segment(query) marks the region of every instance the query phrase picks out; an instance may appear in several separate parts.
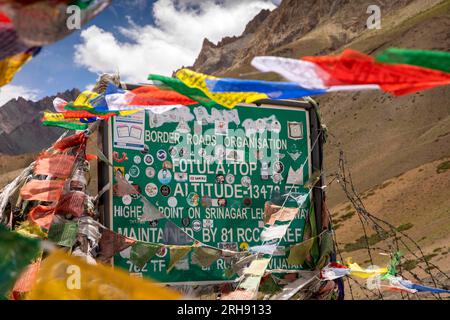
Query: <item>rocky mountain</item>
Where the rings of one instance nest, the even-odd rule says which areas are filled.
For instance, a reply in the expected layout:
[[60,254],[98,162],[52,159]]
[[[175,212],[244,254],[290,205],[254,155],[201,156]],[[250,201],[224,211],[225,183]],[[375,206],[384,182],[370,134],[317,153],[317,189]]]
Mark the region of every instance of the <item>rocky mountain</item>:
[[20,98],[11,100],[0,108],[0,154],[13,155],[36,152],[48,147],[52,143],[62,134],[63,130],[58,128],[44,126],[40,123],[40,119],[44,110],[53,110],[52,100],[57,96],[67,101],[71,101],[75,99],[80,92],[76,89],[72,89],[64,92],[56,94],[56,96],[47,97],[35,102]]

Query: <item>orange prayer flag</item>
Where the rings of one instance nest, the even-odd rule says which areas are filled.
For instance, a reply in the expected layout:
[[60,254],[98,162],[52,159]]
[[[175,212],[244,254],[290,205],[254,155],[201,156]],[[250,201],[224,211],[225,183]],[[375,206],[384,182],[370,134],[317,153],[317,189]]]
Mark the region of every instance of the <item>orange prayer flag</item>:
[[65,181],[61,180],[31,180],[24,186],[22,188],[20,192],[21,197],[25,200],[33,200],[51,202],[56,201],[60,198]]

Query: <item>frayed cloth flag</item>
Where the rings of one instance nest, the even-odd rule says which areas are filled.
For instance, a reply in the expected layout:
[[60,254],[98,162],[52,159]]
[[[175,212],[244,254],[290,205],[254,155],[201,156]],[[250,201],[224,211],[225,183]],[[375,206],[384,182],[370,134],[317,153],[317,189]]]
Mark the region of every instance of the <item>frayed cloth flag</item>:
[[[117,268],[114,269],[100,264],[95,265],[91,265],[77,257],[71,256],[55,250],[47,259],[43,260],[37,279],[36,283],[27,297],[27,299],[34,300],[151,300],[171,300],[181,298],[180,294],[144,279],[130,276],[128,273]],[[73,275],[82,275],[78,277],[68,277],[67,270],[71,271]],[[79,267],[74,270],[74,266]]]
[[249,252],[254,253],[267,254],[271,255],[275,252],[277,248],[277,244],[267,244],[265,245],[255,246],[248,248]]
[[286,224],[284,225],[275,225],[264,228],[260,236],[262,242],[267,241],[275,239],[279,239],[283,238],[289,226],[290,225]]
[[85,130],[88,128],[88,124],[82,123],[78,121],[74,120],[68,120],[66,119],[59,121],[50,120],[42,119],[42,124],[46,126],[58,127],[63,129],[70,130]]
[[321,279],[326,280],[334,280],[340,278],[341,278],[350,274],[350,269],[344,266],[334,262],[332,262],[322,269],[320,275],[321,275]]
[[296,83],[288,82],[278,82],[255,80],[247,80],[227,78],[219,79],[206,79],[205,81],[210,91],[214,93],[241,92],[255,92],[265,94],[267,94],[270,99],[298,99],[306,96],[319,95],[327,92],[323,89],[309,89],[302,87]]
[[299,213],[299,209],[295,208],[281,207],[279,210],[271,215],[267,223],[267,224],[272,225],[277,221],[281,221],[284,222],[293,220],[298,213]]
[[127,181],[123,176],[121,172],[117,170],[115,174],[115,178],[116,182],[113,187],[114,195],[120,197],[122,197],[126,195],[137,195],[139,194],[138,190]]
[[37,205],[36,207],[32,208],[28,214],[28,219],[32,221],[41,227],[45,229],[49,230],[52,223],[55,212],[55,207],[51,206]]
[[189,87],[194,88],[201,90],[204,94],[212,100],[221,105],[227,108],[234,108],[235,105],[239,103],[251,103],[255,101],[268,98],[269,97],[265,94],[254,92],[244,92],[222,93],[214,93],[209,90],[205,82],[206,79],[214,80],[216,78],[214,77],[192,71],[188,69],[181,69],[176,74],[177,78],[181,80],[183,83]]
[[68,178],[72,171],[72,168],[75,161],[75,157],[70,155],[56,154],[57,155],[48,154],[44,154],[39,157],[35,164],[34,171],[35,175],[43,175],[55,177],[64,179]]
[[179,246],[175,245],[169,247],[170,260],[167,269],[168,274],[178,262],[182,259],[187,256],[192,249],[192,246]]
[[415,290],[418,292],[426,292],[438,294],[445,293],[450,293],[450,290],[443,289],[430,287],[412,283],[411,281],[405,280],[399,280],[399,283],[403,286],[409,289]]
[[83,215],[86,209],[86,204],[88,197],[84,192],[80,191],[71,191],[61,196],[56,207],[55,213],[63,216],[80,217]]
[[254,298],[255,294],[254,292],[245,290],[238,290],[240,289],[233,291],[222,295],[221,300],[251,300]]
[[99,256],[100,260],[106,262],[116,254],[124,250],[133,245],[136,241],[108,229],[104,229],[102,232],[102,235],[99,242]]
[[246,275],[257,276],[262,277],[264,274],[271,259],[256,259],[258,260],[253,260],[248,267],[244,269],[244,274]]
[[11,82],[15,75],[21,68],[24,64],[28,62],[32,58],[32,54],[28,53],[20,53],[7,58],[0,61],[0,87],[1,87]]
[[439,86],[450,84],[450,74],[435,70],[410,65],[400,64],[389,64],[377,63],[374,58],[354,50],[346,49],[341,55],[333,56],[311,56],[303,57],[302,59],[316,64],[331,75],[328,85],[372,84],[376,84],[380,86],[382,90],[389,92],[397,96],[403,95]]
[[150,261],[161,248],[163,245],[160,244],[146,243],[138,241],[131,247],[130,256],[130,261],[134,264],[141,270],[149,260]]
[[312,62],[301,60],[281,57],[265,56],[257,56],[252,61],[252,65],[257,69],[263,72],[274,72],[279,74],[288,80],[296,83],[305,89],[314,90],[323,90],[326,92],[363,90],[378,90],[381,88],[376,84],[350,85],[330,85],[333,81],[331,75],[320,67],[320,66]]
[[391,64],[406,64],[413,65],[426,68],[433,69],[445,72],[450,73],[450,52],[439,51],[423,50],[410,49],[398,48],[389,48],[376,55],[376,61],[379,62]]
[[140,199],[143,205],[143,213],[138,220],[143,221],[153,221],[166,218],[165,217],[165,215],[155,206],[149,202],[146,198],[142,196]]
[[71,148],[77,147],[84,143],[87,139],[85,134],[83,133],[79,133],[72,135],[62,139],[56,142],[53,146],[54,150],[62,152],[67,150]]
[[309,255],[315,240],[315,238],[311,238],[309,239],[304,241],[300,243],[290,247],[290,252],[287,260],[289,264],[294,265],[302,265],[306,259]]
[[38,272],[40,267],[41,261],[39,258],[38,261],[29,265],[22,273],[17,281],[16,281],[12,290],[13,295],[17,293],[25,293],[31,291],[32,287],[34,284],[36,280]]
[[22,188],[20,192],[21,197],[25,200],[32,200],[50,202],[56,201],[60,198],[65,181],[61,180],[32,180],[26,184]]
[[364,269],[360,267],[357,263],[352,263],[350,259],[349,259],[347,263],[348,266],[350,270],[350,275],[355,276],[359,278],[366,279],[377,276],[380,276],[388,272],[388,268],[382,268]]
[[48,235],[48,239],[57,245],[71,248],[75,244],[78,232],[78,224],[74,222],[63,223],[53,224],[50,229]]
[[4,297],[13,287],[15,282],[19,277],[21,273],[37,256],[40,250],[40,240],[24,237],[15,232],[8,231],[1,223],[0,225],[0,297]]
[[213,263],[218,260],[221,256],[222,255],[221,250],[215,249],[216,248],[202,247],[194,247],[192,257],[192,263],[196,264],[204,268],[208,268]]

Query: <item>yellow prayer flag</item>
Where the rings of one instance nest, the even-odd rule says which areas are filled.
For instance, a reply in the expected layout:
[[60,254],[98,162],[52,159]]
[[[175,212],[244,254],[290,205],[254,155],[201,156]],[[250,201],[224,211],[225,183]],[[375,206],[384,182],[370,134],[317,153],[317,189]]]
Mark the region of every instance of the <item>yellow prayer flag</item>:
[[73,103],[74,106],[77,107],[81,107],[94,108],[89,101],[99,96],[99,94],[98,93],[86,90],[86,91],[81,92]]
[[115,269],[102,265],[90,265],[79,258],[67,255],[61,251],[56,251],[43,261],[36,283],[26,299],[33,300],[169,300],[180,299],[182,295],[162,287],[155,283],[142,279],[128,275],[126,272],[119,269]]
[[20,53],[0,61],[0,87],[1,87],[11,82],[15,74],[19,71],[22,66],[32,58],[32,54],[26,53]]
[[362,269],[357,263],[352,263],[351,260],[348,260],[347,264],[350,269],[350,275],[358,277],[364,279],[366,279],[377,276],[382,275],[388,272],[388,269],[386,268]]
[[185,85],[189,87],[194,88],[201,90],[204,94],[212,100],[219,104],[228,108],[234,108],[235,105],[242,102],[247,103],[251,103],[258,100],[263,99],[268,99],[268,96],[265,94],[254,92],[238,92],[216,93],[212,93],[208,88],[205,81],[207,79],[213,80],[218,78],[215,77],[199,73],[193,71],[188,69],[182,69],[177,72],[176,75]]

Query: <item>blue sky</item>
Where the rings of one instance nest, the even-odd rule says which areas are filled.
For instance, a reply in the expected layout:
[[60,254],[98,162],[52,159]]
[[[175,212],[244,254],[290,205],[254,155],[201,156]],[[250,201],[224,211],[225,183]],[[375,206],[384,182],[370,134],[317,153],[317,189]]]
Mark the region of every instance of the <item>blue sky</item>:
[[124,81],[145,82],[147,73],[157,73],[169,75],[178,67],[191,65],[200,50],[204,37],[216,43],[223,37],[241,34],[249,20],[264,8],[274,9],[280,0],[149,0],[114,0],[112,5],[79,30],[57,43],[44,47],[41,52],[18,73],[11,84],[1,89],[0,96],[0,106],[8,99],[19,95],[33,100],[72,88],[84,89],[95,83],[99,73],[119,71]]

